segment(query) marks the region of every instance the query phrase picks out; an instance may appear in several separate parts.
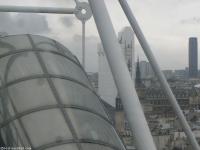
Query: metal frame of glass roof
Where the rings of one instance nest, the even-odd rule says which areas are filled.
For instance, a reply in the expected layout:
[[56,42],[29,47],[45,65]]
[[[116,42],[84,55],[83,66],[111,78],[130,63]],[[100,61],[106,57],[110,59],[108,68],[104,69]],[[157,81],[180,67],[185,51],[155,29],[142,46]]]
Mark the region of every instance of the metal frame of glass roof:
[[[81,66],[72,55],[67,54],[68,50],[61,47],[59,45],[55,46],[48,42],[38,42],[41,43],[45,43],[46,46],[50,46],[46,48],[46,49],[50,49],[51,46],[55,51],[50,50],[46,50],[42,48],[41,44],[36,44],[34,40],[38,39],[39,36],[41,40],[42,39],[47,39],[41,36],[25,35],[16,36],[10,36],[4,37],[0,39],[0,45],[5,45],[2,47],[7,48],[6,52],[0,52],[0,64],[1,68],[6,68],[0,73],[3,80],[3,82],[0,89],[2,97],[6,103],[1,105],[8,106],[9,102],[13,110],[5,109],[8,107],[4,107],[5,111],[6,117],[2,116],[3,121],[0,125],[1,133],[7,133],[8,137],[7,138],[11,143],[9,144],[22,144],[24,147],[29,146],[36,150],[41,150],[59,146],[64,145],[75,144],[78,150],[83,150],[84,143],[90,144],[94,144],[112,149],[119,150],[124,149],[123,145],[119,140],[117,146],[113,144],[104,140],[89,138],[82,138],[77,134],[78,130],[74,128],[74,125],[71,121],[71,116],[67,113],[70,109],[72,111],[84,112],[91,115],[98,120],[101,120],[101,122],[111,129],[112,137],[118,138],[116,133],[104,110],[104,109],[101,105],[101,99],[92,88],[84,70]],[[23,119],[24,118],[39,112],[43,113],[45,111],[56,110],[60,110],[60,111],[65,120],[65,122],[70,131],[72,135],[72,138],[52,142],[37,146],[33,142],[32,136],[27,129],[26,124]],[[37,106],[21,111],[19,110],[19,106],[16,105],[17,97],[13,97],[11,88],[20,84],[24,84],[25,82],[29,82],[33,80],[39,80],[41,79],[45,79],[56,102],[55,104]],[[61,97],[59,92],[60,88],[56,87],[56,80],[68,81],[75,85],[85,89],[89,92],[95,97],[98,102],[96,102],[101,111],[99,111],[94,108],[74,104],[67,103],[69,104],[64,103]],[[87,82],[82,82],[81,79],[74,78],[73,76],[65,75],[58,73],[50,73],[50,68],[47,67],[47,62],[42,55],[49,54],[55,57],[59,56],[65,60],[69,60],[71,63],[76,65],[83,74],[85,76],[84,80],[87,80]],[[24,76],[13,76],[13,65],[18,64],[17,61],[23,57],[28,57],[28,53],[35,55],[41,67],[42,72],[38,74],[29,74],[31,75],[24,74]],[[19,49],[12,43],[15,43],[15,39],[19,39],[26,36],[27,40],[24,44],[29,41],[32,48],[27,48]],[[20,134],[19,127],[20,127],[28,143],[26,143],[23,138]],[[15,130],[17,137],[13,135],[13,131],[11,130]],[[2,62],[7,61],[2,67]],[[54,40],[48,39],[51,42],[55,42]],[[18,121],[18,125],[14,122]],[[65,69],[71,70],[66,67]],[[31,64],[28,65],[31,67]],[[2,137],[5,139],[5,136]],[[10,80],[10,76],[12,77]],[[102,127],[102,131],[104,130]]]

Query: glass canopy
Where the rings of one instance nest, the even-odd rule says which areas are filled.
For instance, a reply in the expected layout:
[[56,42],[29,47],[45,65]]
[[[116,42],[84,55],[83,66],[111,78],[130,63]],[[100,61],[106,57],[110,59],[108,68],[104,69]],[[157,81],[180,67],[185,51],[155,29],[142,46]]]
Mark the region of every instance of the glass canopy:
[[35,150],[41,150],[45,149],[50,150],[125,150],[124,146],[116,133],[105,112],[100,99],[95,92],[90,84],[86,74],[75,56],[65,47],[54,40],[40,36],[30,35],[14,35],[0,38],[0,77],[1,83],[0,92],[0,126],[1,136],[6,146],[15,146],[30,147]]

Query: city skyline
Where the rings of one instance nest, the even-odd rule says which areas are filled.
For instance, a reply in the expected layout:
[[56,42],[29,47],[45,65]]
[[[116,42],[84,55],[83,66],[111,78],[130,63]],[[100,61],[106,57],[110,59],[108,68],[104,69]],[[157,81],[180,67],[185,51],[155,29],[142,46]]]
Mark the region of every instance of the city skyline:
[[[183,69],[188,66],[188,38],[192,36],[199,37],[200,35],[197,31],[200,30],[200,9],[199,11],[200,2],[197,0],[187,1],[189,0],[177,0],[161,1],[157,0],[153,1],[147,0],[138,0],[132,1],[128,0],[129,3],[150,44],[157,59],[163,69]],[[11,30],[14,34],[19,33],[31,33],[44,35],[56,39],[67,47],[81,60],[81,24],[74,16],[62,15],[27,14],[1,13],[0,17],[3,22],[0,26],[0,31],[6,31],[10,34]],[[97,44],[100,40],[93,19],[90,19],[86,24],[86,70],[89,72],[97,72],[98,68],[97,55]],[[117,1],[115,0],[110,0],[106,2],[116,33],[118,33],[123,27],[130,26]],[[14,4],[19,5],[59,7],[74,7],[75,5],[74,0],[57,0],[56,2],[53,0],[34,0],[36,1],[28,0],[19,0]],[[146,59],[138,42],[136,40],[135,48],[141,59],[139,60],[146,60]],[[9,5],[13,4],[13,0],[0,0],[1,5]],[[36,24],[31,30],[28,26],[31,21]],[[182,59],[177,59],[177,56]]]

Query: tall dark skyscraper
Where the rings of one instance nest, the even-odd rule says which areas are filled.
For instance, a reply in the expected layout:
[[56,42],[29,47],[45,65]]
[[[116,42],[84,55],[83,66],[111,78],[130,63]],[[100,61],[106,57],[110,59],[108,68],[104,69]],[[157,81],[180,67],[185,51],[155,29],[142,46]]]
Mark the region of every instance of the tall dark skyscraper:
[[198,75],[198,42],[196,37],[193,37],[189,38],[189,77],[192,78],[196,78]]

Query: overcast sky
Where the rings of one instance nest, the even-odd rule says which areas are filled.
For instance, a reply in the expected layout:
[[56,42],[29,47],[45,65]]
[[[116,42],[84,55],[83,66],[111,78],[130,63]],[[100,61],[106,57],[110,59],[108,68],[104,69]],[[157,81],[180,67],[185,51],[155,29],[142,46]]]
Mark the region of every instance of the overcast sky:
[[[182,69],[188,66],[188,38],[191,36],[200,37],[200,0],[128,0],[129,3],[146,37],[149,42],[156,57],[162,68],[163,69]],[[72,15],[59,15],[29,14],[2,13],[0,15],[1,24],[0,22],[0,32],[7,32],[10,34],[26,33],[41,34],[53,38],[66,46],[81,60],[81,23]],[[90,72],[94,72],[98,70],[97,45],[100,41],[93,18],[86,23],[87,40],[86,38],[86,70]],[[4,0],[0,0],[0,5],[16,5],[60,7],[67,7],[72,8],[76,6],[73,0]],[[129,25],[121,9],[117,0],[105,0],[116,32],[117,33],[125,26]],[[141,48],[137,41],[135,47],[137,55],[139,55],[141,60],[146,59],[142,52]]]

